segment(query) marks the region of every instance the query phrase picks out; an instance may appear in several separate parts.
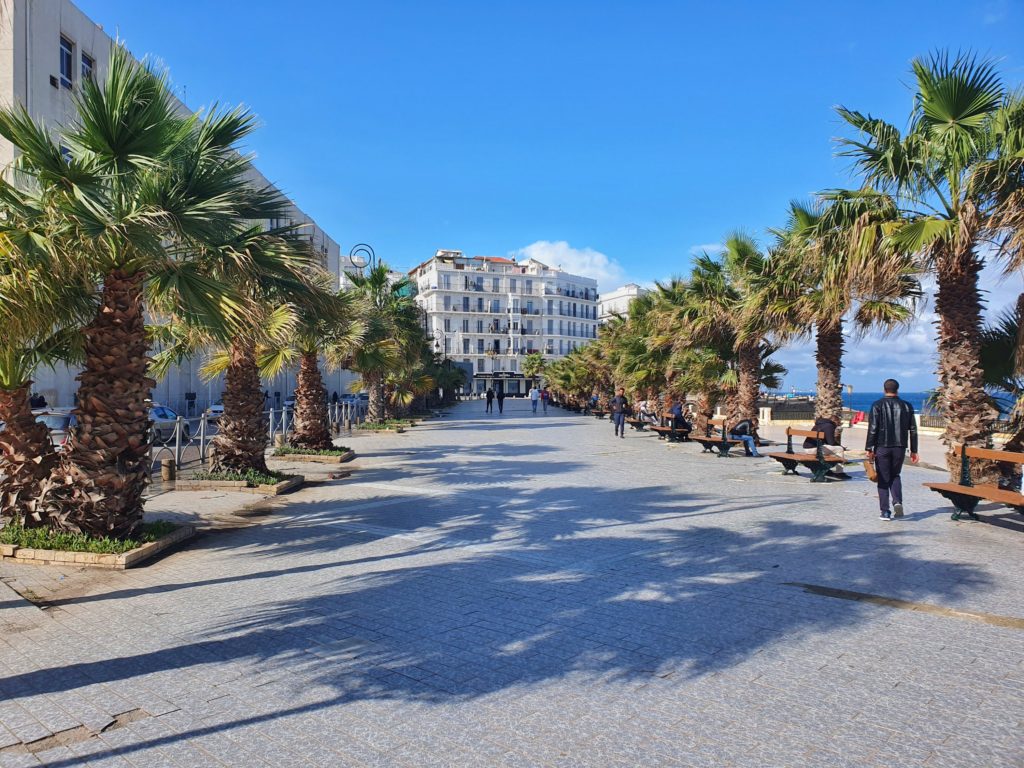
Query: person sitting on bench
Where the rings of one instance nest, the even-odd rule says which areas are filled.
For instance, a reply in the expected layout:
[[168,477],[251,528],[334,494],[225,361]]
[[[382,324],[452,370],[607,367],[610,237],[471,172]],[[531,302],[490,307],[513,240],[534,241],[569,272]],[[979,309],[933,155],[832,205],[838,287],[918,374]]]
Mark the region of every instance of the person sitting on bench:
[[675,403],[670,410],[671,417],[673,429],[680,430],[692,431],[692,425],[687,419],[681,403]]
[[657,421],[657,417],[651,410],[647,400],[642,400],[638,406],[638,418],[656,425]]
[[[836,430],[841,422],[838,418],[818,417],[814,423],[813,431],[825,434],[822,443],[822,452],[824,456],[832,455],[841,459],[845,459],[845,448],[841,445],[836,437]],[[817,443],[814,438],[806,437],[803,444],[804,453],[817,454]],[[842,477],[846,475],[843,463],[837,463],[829,470],[830,474]]]
[[744,419],[733,425],[729,431],[729,437],[735,440],[739,440],[743,442],[746,456],[761,457],[757,450],[760,440],[757,431],[759,421],[757,417],[750,419]]

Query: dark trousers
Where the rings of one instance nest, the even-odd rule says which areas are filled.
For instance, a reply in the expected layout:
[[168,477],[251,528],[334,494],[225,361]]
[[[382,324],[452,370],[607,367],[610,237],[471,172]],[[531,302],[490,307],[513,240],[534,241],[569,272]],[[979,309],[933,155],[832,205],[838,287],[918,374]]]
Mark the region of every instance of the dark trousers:
[[503,413],[503,403],[504,399],[502,398],[497,398],[499,413]]
[[877,483],[880,511],[885,512],[890,512],[890,495],[892,503],[902,503],[902,486],[900,474],[903,466],[907,448],[899,447],[878,447],[875,451],[875,465],[878,477]]
[[493,400],[491,399],[487,399],[486,402],[486,407],[485,412],[492,412],[493,410]]
[[620,412],[611,414],[615,435],[624,434],[625,414],[624,412]]

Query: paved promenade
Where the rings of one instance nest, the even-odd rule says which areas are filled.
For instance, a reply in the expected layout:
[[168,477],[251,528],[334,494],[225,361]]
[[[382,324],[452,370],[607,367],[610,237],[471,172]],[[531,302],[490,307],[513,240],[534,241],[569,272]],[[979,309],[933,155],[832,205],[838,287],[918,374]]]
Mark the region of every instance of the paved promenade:
[[[112,575],[0,565],[0,766],[566,766],[1022,766],[1024,760],[1024,519],[1003,510],[997,524],[950,521],[948,504],[919,486],[936,473],[910,467],[905,472],[907,518],[890,524],[878,520],[874,493],[858,469],[854,481],[822,485],[783,475],[771,460],[721,459],[635,431],[614,440],[609,422],[560,412],[532,416],[527,402],[508,400],[504,416],[483,414],[483,402],[462,403],[449,417],[400,435],[359,436],[348,441],[361,456],[351,479],[323,481],[265,509],[247,525],[221,527],[145,568]],[[223,509],[225,499],[194,493],[189,507]],[[43,609],[18,596],[34,584]]]

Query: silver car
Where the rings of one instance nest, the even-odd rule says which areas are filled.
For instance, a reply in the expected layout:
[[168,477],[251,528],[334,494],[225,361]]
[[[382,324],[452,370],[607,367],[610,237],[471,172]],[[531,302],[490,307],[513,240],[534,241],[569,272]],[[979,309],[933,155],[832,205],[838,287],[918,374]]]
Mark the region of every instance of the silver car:
[[[173,439],[178,418],[178,414],[171,409],[155,403],[150,407],[149,414],[152,425],[152,442],[157,443],[166,443]],[[186,440],[190,437],[188,422],[182,421],[182,440]]]
[[36,421],[46,426],[49,431],[51,441],[56,451],[63,451],[68,444],[72,433],[77,426],[77,418],[69,412],[63,411],[45,411],[36,413]]

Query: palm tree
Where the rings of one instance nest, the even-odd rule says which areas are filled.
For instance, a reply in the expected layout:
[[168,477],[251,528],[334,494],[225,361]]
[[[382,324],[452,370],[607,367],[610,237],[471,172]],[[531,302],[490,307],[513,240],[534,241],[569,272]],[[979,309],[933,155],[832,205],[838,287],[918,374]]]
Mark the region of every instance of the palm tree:
[[[936,309],[938,316],[939,406],[946,418],[945,443],[984,445],[997,413],[985,391],[980,356],[982,302],[978,287],[978,276],[984,261],[977,248],[983,236],[990,191],[975,182],[977,169],[992,159],[997,147],[993,144],[991,126],[1006,103],[1006,92],[992,64],[966,54],[937,53],[928,59],[915,59],[912,64],[916,88],[907,134],[883,120],[841,107],[837,112],[861,136],[840,141],[841,154],[852,158],[865,183],[893,197],[901,211],[892,220],[891,238],[897,248],[917,254],[937,282]],[[959,461],[951,449],[946,455],[952,478],[959,472]]]
[[79,361],[81,356],[81,337],[77,330],[94,309],[89,292],[73,280],[55,279],[51,261],[51,250],[60,246],[48,237],[45,204],[41,199],[23,195],[4,181],[0,182],[0,325],[5,331],[0,337],[0,422],[6,426],[0,431],[0,518],[19,522],[27,527],[49,524],[40,503],[43,487],[57,461],[47,427],[33,415],[29,397],[33,376],[38,367]]
[[342,355],[347,358],[348,367],[360,373],[362,379],[353,385],[368,390],[368,421],[381,422],[385,419],[387,375],[414,361],[419,352],[418,344],[423,335],[419,312],[412,298],[410,281],[406,278],[391,281],[389,267],[382,262],[371,269],[366,275],[352,275],[353,291],[360,301],[359,319],[365,329],[362,342],[343,351]]
[[235,152],[235,144],[254,129],[254,119],[245,110],[212,111],[202,118],[179,115],[164,76],[136,64],[121,47],[113,51],[105,80],[85,80],[75,96],[77,118],[54,137],[20,108],[0,110],[0,133],[18,148],[17,170],[29,183],[44,190],[70,245],[60,266],[62,276],[90,281],[98,295],[99,309],[83,330],[85,355],[79,382],[78,428],[61,460],[45,503],[59,526],[98,535],[127,536],[141,524],[143,494],[150,472],[148,397],[154,384],[148,373],[147,293],[175,306],[174,314],[210,326],[225,325],[228,318],[241,319],[246,304],[233,287],[212,277],[202,265],[208,243],[222,243],[250,221],[272,217],[281,205],[246,180],[250,160]]
[[845,317],[854,310],[853,323],[860,333],[875,328],[887,334],[913,319],[913,301],[921,294],[910,259],[890,245],[882,226],[896,213],[891,198],[866,191],[835,191],[822,193],[821,202],[811,206],[791,202],[786,227],[775,231],[777,246],[758,285],[756,303],[777,320],[776,328],[788,340],[814,334],[818,375],[815,403],[815,418],[842,418],[841,379]]
[[536,378],[543,374],[546,366],[546,362],[542,354],[538,352],[534,352],[527,355],[524,359],[522,366],[522,371],[525,376],[531,379],[531,388],[536,386]]

